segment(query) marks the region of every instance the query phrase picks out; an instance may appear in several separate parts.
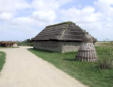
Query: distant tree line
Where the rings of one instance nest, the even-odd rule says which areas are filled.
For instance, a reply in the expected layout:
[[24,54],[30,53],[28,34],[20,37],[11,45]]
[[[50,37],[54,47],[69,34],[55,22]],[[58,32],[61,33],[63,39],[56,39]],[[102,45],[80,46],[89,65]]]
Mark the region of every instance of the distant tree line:
[[23,41],[17,41],[18,45],[21,46],[33,46],[33,43],[31,39],[27,39]]

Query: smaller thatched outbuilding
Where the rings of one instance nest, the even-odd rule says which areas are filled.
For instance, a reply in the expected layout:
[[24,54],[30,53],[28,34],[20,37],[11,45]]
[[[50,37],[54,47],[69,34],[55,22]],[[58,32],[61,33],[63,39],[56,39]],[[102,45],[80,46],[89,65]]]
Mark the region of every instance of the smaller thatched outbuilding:
[[94,45],[93,44],[93,40],[91,36],[87,34],[85,34],[83,40],[83,41],[80,47],[77,55],[76,60],[82,61],[95,62],[97,59],[96,51]]
[[17,47],[18,46],[16,42],[8,41],[1,41],[0,44],[1,47]]

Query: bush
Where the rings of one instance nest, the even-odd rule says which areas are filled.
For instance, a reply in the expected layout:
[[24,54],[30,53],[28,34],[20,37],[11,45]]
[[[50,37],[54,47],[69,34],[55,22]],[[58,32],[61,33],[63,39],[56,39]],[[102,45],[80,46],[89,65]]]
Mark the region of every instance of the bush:
[[98,65],[100,69],[109,69],[113,68],[113,63],[112,65],[113,61],[112,63],[113,60],[109,58],[105,57],[107,58],[104,58],[98,61]]
[[98,66],[100,69],[109,69],[113,68],[113,50],[110,49],[112,48],[102,48],[101,51],[101,55],[99,55]]
[[19,46],[33,46],[33,43],[31,39],[26,39],[28,40],[25,40],[21,42],[17,42]]

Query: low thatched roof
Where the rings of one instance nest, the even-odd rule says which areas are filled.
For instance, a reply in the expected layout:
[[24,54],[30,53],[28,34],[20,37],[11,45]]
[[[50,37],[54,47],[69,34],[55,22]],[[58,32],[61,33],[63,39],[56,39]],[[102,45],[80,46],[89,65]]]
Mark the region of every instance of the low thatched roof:
[[0,44],[16,44],[16,42],[10,41],[0,41]]
[[9,45],[9,47],[14,45],[15,43],[16,45],[16,42],[8,41],[0,41],[0,46],[4,47],[8,47]]
[[43,30],[34,38],[31,40],[36,41],[40,41],[51,40],[66,41],[83,41],[84,32],[85,33],[87,33],[78,26],[74,23],[72,22],[65,22],[63,23],[57,24],[48,26]]

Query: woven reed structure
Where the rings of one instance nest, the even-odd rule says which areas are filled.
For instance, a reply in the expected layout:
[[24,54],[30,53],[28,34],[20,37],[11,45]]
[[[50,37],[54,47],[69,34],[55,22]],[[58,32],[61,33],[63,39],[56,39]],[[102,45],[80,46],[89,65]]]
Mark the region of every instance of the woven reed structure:
[[65,23],[61,23],[53,25],[52,25],[45,27],[45,29],[40,32],[37,36],[32,39],[33,42],[34,40],[34,48],[42,50],[52,51],[61,52],[63,53],[66,52],[78,51],[79,48],[81,43],[83,42],[83,39],[85,31],[79,27],[79,26],[72,22],[63,22]]
[[83,40],[83,42],[80,47],[78,53],[76,57],[76,60],[82,61],[95,62],[97,59],[96,51],[94,45],[93,44],[93,40],[91,36],[87,34],[85,34]]

